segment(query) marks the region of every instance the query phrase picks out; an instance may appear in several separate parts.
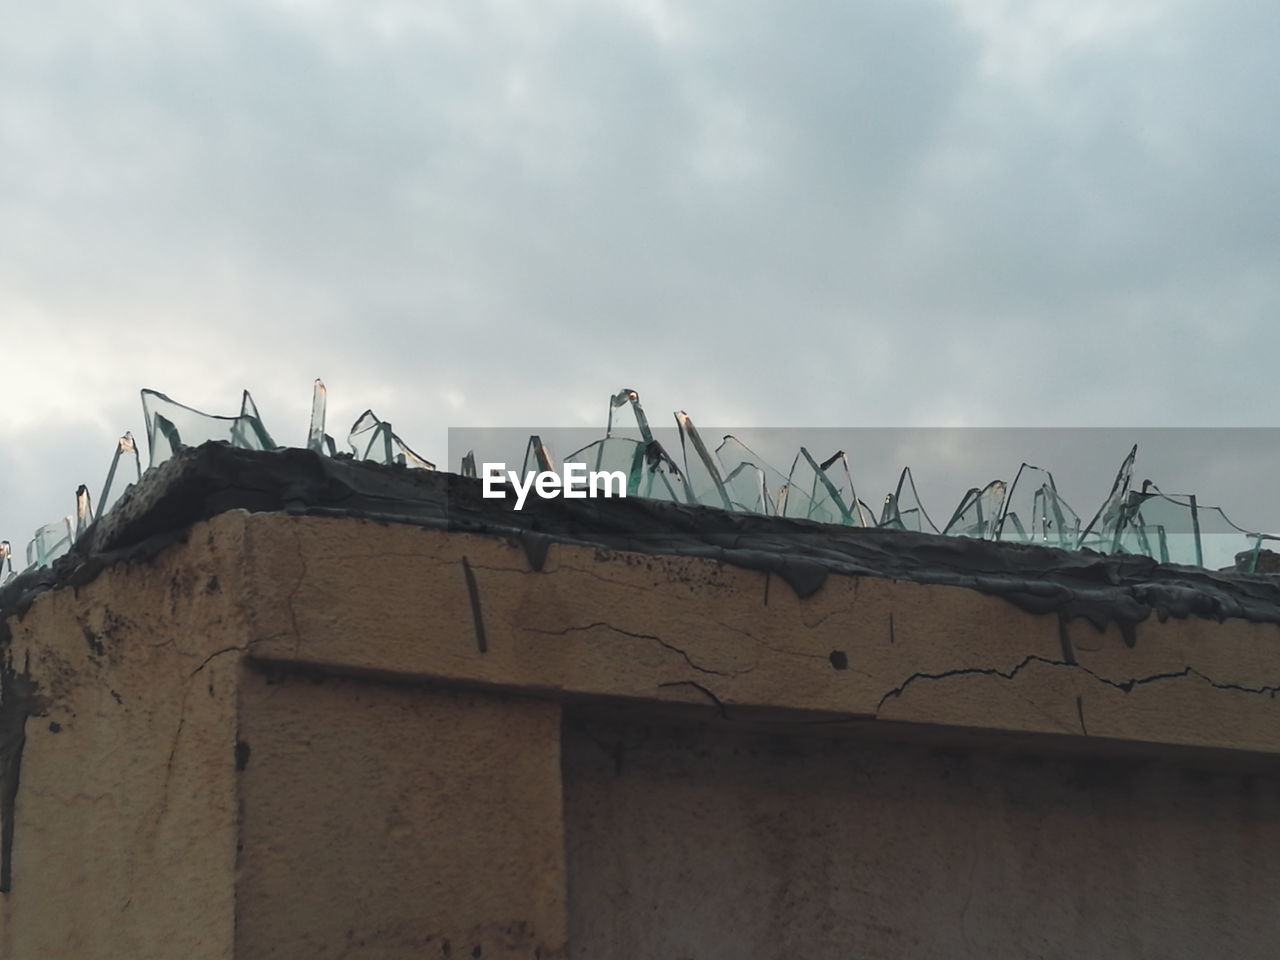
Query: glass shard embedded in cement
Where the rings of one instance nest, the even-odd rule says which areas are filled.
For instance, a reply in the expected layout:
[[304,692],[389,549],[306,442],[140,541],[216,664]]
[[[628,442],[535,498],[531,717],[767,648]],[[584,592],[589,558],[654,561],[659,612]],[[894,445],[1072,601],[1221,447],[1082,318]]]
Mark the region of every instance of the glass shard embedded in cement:
[[761,474],[761,481],[765,491],[762,508],[758,512],[771,516],[807,516],[813,503],[802,490],[792,489],[790,479],[766,461],[738,438],[727,434],[716,451],[717,458],[726,476],[735,478],[733,486],[736,497],[746,466]]
[[724,479],[724,486],[730,498],[731,509],[741,512],[770,516],[776,514],[776,495],[786,484],[786,479],[777,473],[752,451],[732,435],[726,435],[714,452]]
[[40,527],[35,533],[27,548],[27,556],[28,568],[46,566],[69,551],[75,539],[75,529],[72,517],[68,516]]
[[[795,518],[827,524],[938,534],[937,528],[923,506],[910,468],[902,469],[895,490],[885,497],[878,516],[858,497],[854,479],[864,466],[840,451],[821,459],[800,445],[785,476],[736,436],[725,435],[714,449],[684,410],[675,413],[680,445],[679,464],[655,436],[635,389],[625,388],[610,396],[604,437],[575,450],[565,461],[584,464],[589,473],[621,473],[628,495],[771,517]],[[1280,537],[1239,528],[1219,507],[1203,505],[1196,496],[1164,494],[1149,480],[1132,490],[1136,445],[1120,464],[1108,496],[1086,526],[1059,493],[1052,473],[1024,462],[1009,486],[997,480],[968,490],[944,527],[944,534],[1066,549],[1140,555],[1164,562],[1247,572],[1257,570],[1264,547],[1280,543]],[[214,440],[251,450],[278,450],[248,390],[243,393],[237,416],[212,416],[183,405],[152,389],[141,392],[152,469],[181,449]],[[96,504],[84,485],[76,491],[73,514],[38,529],[26,548],[28,568],[46,565],[66,553],[95,521],[109,513],[128,489],[143,478],[138,447],[130,432],[119,439]],[[354,422],[347,439],[353,459],[418,469],[435,469],[396,434],[390,423],[367,411]],[[327,391],[323,382],[315,380],[305,447],[323,456],[341,456],[326,430]],[[528,437],[523,460],[524,471],[556,471],[556,460],[540,433]],[[0,583],[15,574],[7,541],[0,541]],[[469,478],[477,477],[476,454],[470,450],[461,460],[460,473]]]
[[[818,522],[842,525],[864,525],[855,520],[854,504],[856,500],[842,450],[820,464],[805,447],[801,447],[792,464],[787,487],[786,515],[798,516]],[[837,466],[834,479],[828,472],[833,466]],[[842,473],[838,466],[846,467]]]
[[878,527],[928,533],[938,533],[937,529],[921,503],[910,468],[904,466],[894,492],[886,495]]
[[1136,443],[1122,463],[1115,477],[1110,493],[1094,517],[1083,531],[1077,548],[1088,548],[1104,553],[1118,552],[1120,536],[1123,530],[1124,518],[1137,450]]
[[707,447],[692,420],[684,411],[677,411],[675,415],[681,444],[687,495],[692,503],[699,503],[732,510],[732,503],[718,464],[712,453]]
[[413,469],[435,470],[434,465],[416,453],[394,432],[390,423],[379,419],[371,410],[366,410],[354,423],[348,435],[348,441],[354,458],[358,460],[369,460],[386,465],[398,465]]
[[222,441],[243,449],[268,450],[278,447],[263,425],[248,390],[242,396],[241,415],[232,417],[212,416],[185,406],[156,391],[144,389],[141,394],[150,452],[149,466],[155,467],[166,460],[179,448],[196,446],[209,441]]
[[943,531],[943,535],[968,537],[976,539],[995,539],[995,534],[1005,499],[1006,486],[1003,481],[994,480],[981,489],[973,488],[968,491]]
[[614,423],[614,410],[630,405],[635,423],[634,429],[636,437],[642,442],[647,444],[654,439],[637,392],[629,388],[623,388],[611,397],[605,434],[606,438],[625,435],[631,429]]
[[336,455],[336,445],[334,439],[325,432],[326,422],[327,390],[322,380],[318,378],[314,381],[312,407],[307,440],[307,449],[331,456]]
[[1048,471],[1023,462],[1007,492],[1002,514],[997,523],[993,538],[1004,541],[1028,543],[1074,550],[1080,539],[1080,521],[1078,516],[1058,493],[1053,476]]
[[94,516],[92,501],[87,487],[83,484],[78,487],[76,494],[76,514],[74,535],[77,540],[83,534],[93,522]]
[[526,475],[530,472],[549,472],[555,470],[552,455],[539,435],[531,435],[525,453],[523,464],[523,471]]
[[586,464],[587,473],[608,472],[621,472],[626,479],[627,495],[680,503],[690,502],[686,492],[686,484],[680,469],[655,439],[647,443],[631,438],[614,436],[603,438],[566,456],[566,462]]
[[127,432],[118,440],[98,502],[98,515],[106,514],[115,504],[129,487],[141,480],[140,458],[132,432]]

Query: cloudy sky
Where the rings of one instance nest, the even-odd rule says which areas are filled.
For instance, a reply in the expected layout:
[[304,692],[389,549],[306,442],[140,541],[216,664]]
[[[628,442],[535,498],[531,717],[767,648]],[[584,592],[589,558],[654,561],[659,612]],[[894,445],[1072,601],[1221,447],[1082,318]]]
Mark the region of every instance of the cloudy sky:
[[1248,0],[1028,0],[780,2],[287,0],[77,3],[8,4],[0,37],[0,534],[20,547],[35,525],[67,512],[77,482],[99,488],[114,438],[127,428],[142,436],[138,389],[147,385],[209,412],[233,413],[248,386],[277,440],[302,443],[314,376],[329,383],[333,434],[370,405],[428,457],[444,461],[447,426],[602,423],[610,392],[634,386],[656,420],[681,407],[706,424],[773,426],[954,425],[1272,425],[1280,277],[1279,6]]

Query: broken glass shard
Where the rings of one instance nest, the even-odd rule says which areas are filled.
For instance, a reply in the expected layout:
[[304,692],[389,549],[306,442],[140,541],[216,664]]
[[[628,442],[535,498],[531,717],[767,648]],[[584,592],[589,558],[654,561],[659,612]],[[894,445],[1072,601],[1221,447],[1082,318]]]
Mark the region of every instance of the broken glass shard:
[[312,407],[307,440],[307,448],[314,452],[334,456],[336,452],[336,446],[334,440],[325,432],[327,397],[327,390],[322,380],[318,378],[314,382]]
[[676,464],[657,441],[644,442],[630,438],[614,436],[596,441],[567,456],[566,462],[585,464],[588,472],[621,472],[626,478],[627,495],[680,503],[689,503],[684,477]]
[[870,527],[875,525],[875,517],[870,507],[857,496],[847,456],[841,449],[821,463],[819,468],[827,483],[841,503],[847,504],[851,521],[855,526]]
[[98,503],[98,515],[106,514],[115,504],[129,487],[141,479],[140,459],[135,441],[131,432],[127,432],[118,441]]
[[197,446],[208,441],[223,441],[242,449],[264,450],[275,449],[276,445],[263,425],[248,391],[243,392],[241,415],[233,417],[212,416],[185,406],[156,391],[144,389],[141,394],[150,452],[150,466],[154,467],[165,461],[179,448]]
[[551,454],[539,435],[531,435],[527,444],[523,464],[523,472],[525,476],[532,472],[555,472]]
[[1120,466],[1108,496],[1094,517],[1085,528],[1078,543],[1078,548],[1088,548],[1104,553],[1115,553],[1119,543],[1137,449],[1136,443]]
[[92,503],[87,487],[83,484],[78,487],[76,494],[76,518],[74,535],[77,540],[92,523],[94,518]]
[[348,441],[354,458],[358,460],[369,460],[386,465],[400,465],[412,469],[435,470],[434,465],[411,449],[393,430],[390,422],[380,420],[371,410],[366,410],[354,423],[348,435]]
[[686,486],[691,502],[732,510],[733,506],[718,464],[706,446],[691,418],[683,411],[676,411],[675,416],[680,438]]
[[879,527],[929,533],[938,533],[937,529],[921,503],[910,468],[904,466],[894,492],[885,496]]
[[1162,562],[1219,569],[1235,569],[1237,556],[1242,553],[1251,554],[1255,559],[1264,535],[1247,531],[1233,523],[1219,507],[1201,505],[1195,495],[1165,494],[1149,481],[1144,481],[1142,489],[1128,494],[1114,552],[1145,555]]
[[773,493],[769,488],[769,467],[748,448],[731,435],[726,435],[714,453],[724,478],[724,485],[731,502],[731,509],[742,512],[770,516],[775,514],[775,499],[777,490],[785,485],[785,479],[778,474]]
[[69,551],[75,537],[72,517],[68,516],[40,527],[35,533],[27,548],[27,556],[28,568],[47,566],[55,560]]
[[[635,390],[625,388],[610,396],[605,437],[576,451],[569,460],[597,473],[621,472],[629,495],[769,516],[792,517],[823,523],[938,533],[922,504],[910,468],[903,468],[894,492],[886,496],[878,519],[857,495],[849,459],[841,450],[821,461],[801,446],[786,477],[734,436],[725,436],[713,452],[687,412],[674,413],[682,450],[679,466],[655,437]],[[1152,557],[1158,561],[1253,573],[1264,559],[1263,544],[1280,538],[1239,528],[1219,507],[1203,505],[1194,495],[1166,495],[1147,480],[1139,491],[1131,490],[1136,445],[1120,465],[1109,495],[1086,527],[1059,493],[1051,473],[1024,462],[1008,487],[998,480],[969,490],[943,530],[948,535]],[[182,448],[213,440],[252,450],[277,449],[250,394],[245,390],[237,417],[209,416],[151,390],[141,391],[152,467]],[[118,442],[96,505],[85,487],[77,489],[75,514],[40,528],[27,546],[28,566],[43,566],[65,553],[96,519],[111,511],[126,490],[141,479],[140,450],[128,432]],[[391,424],[366,411],[353,425],[347,439],[355,459],[422,469],[434,469],[396,434]],[[336,444],[325,431],[327,394],[324,382],[316,379],[305,446],[320,455],[336,456]],[[524,451],[525,472],[554,472],[556,459],[539,435],[532,435]],[[0,540],[0,583],[15,573],[9,544]],[[477,477],[475,453],[470,451],[462,458],[460,473]],[[632,423],[619,412],[628,409]]]
[[[790,516],[801,516],[819,522],[842,525],[863,525],[855,519],[854,494],[843,451],[838,452],[820,465],[805,447],[801,447],[792,464],[787,487],[787,495],[784,501],[784,514]],[[827,472],[834,466],[835,480]]]
[[968,491],[943,531],[943,535],[968,537],[975,539],[994,539],[996,528],[1005,499],[1006,485],[1002,480],[991,481],[985,488],[973,488]]
[[[746,498],[751,497],[757,505],[749,508],[747,512],[757,512],[766,515],[786,515],[786,499],[790,493],[790,480],[735,436],[726,434],[716,451],[716,456],[727,479],[726,487],[732,491],[731,498],[736,502],[746,504]],[[793,517],[807,510],[811,502],[801,490],[791,494]],[[758,493],[757,485],[763,489],[763,494]]]
[[1036,544],[1074,550],[1080,538],[1080,519],[1058,493],[1052,474],[1047,471],[1023,462],[1007,492],[1003,510],[993,537],[998,540]]
[[654,439],[645,414],[639,400],[638,392],[629,388],[623,388],[611,397],[606,428],[606,438],[624,435],[622,431],[627,428],[617,427],[614,422],[614,411],[624,406],[630,406],[635,420],[635,430],[639,440],[647,444]]

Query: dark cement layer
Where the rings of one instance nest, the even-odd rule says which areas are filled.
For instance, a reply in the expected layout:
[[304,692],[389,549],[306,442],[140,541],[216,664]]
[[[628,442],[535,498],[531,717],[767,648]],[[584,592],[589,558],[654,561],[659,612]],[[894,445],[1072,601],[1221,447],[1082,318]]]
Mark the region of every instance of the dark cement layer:
[[1134,625],[1150,617],[1238,618],[1280,624],[1280,581],[1273,577],[1215,573],[1204,569],[1160,564],[1146,557],[1117,556],[888,530],[847,528],[789,519],[756,517],[713,509],[638,499],[528,500],[520,512],[508,501],[482,498],[480,481],[453,475],[323,457],[304,450],[246,451],[211,443],[181,452],[149,475],[52,567],[22,575],[0,591],[0,616],[20,613],[35,594],[56,585],[86,582],[106,565],[161,549],[198,521],[236,508],[322,516],[352,516],[495,536],[522,544],[532,568],[540,569],[550,542],[653,554],[703,557],[780,576],[803,598],[820,590],[830,574],[869,576],[962,587],[1001,597],[1027,611],[1089,620],[1100,629],[1115,622],[1132,638]]

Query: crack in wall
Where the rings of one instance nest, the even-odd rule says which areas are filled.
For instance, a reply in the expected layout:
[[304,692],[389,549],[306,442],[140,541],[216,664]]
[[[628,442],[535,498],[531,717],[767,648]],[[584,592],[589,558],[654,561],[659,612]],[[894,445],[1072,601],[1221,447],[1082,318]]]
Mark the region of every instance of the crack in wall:
[[212,652],[202,659],[200,663],[191,670],[184,685],[178,711],[178,722],[170,743],[170,749],[165,765],[165,771],[161,787],[161,796],[156,808],[154,822],[158,825],[168,807],[169,790],[175,761],[187,717],[187,708],[194,680],[211,662],[229,653],[239,653],[247,655],[258,641],[251,641],[243,645],[228,646]]
[[[1231,683],[1221,683],[1196,670],[1189,665],[1177,671],[1170,671],[1119,681],[1108,678],[1078,663],[1052,659],[1033,654],[1028,656],[1010,670],[1006,671],[993,667],[981,667],[958,668],[937,673],[918,672],[908,677],[903,683],[884,694],[877,705],[877,714],[888,700],[900,697],[908,687],[918,681],[943,680],[959,676],[992,676],[1011,681],[1024,669],[1034,663],[1080,670],[1099,682],[1128,694],[1136,687],[1151,683],[1165,680],[1195,677],[1218,689],[1275,697],[1280,690],[1280,685],[1249,687]],[[1081,726],[1084,718],[1081,713]]]
[[700,692],[708,698],[716,708],[723,720],[730,720],[725,705],[715,693],[705,686],[694,681],[684,680],[659,683],[658,688],[666,688],[684,686],[690,687]]
[[548,630],[529,627],[528,632],[552,636],[562,636],[572,633],[589,631],[600,627],[628,637],[656,642],[664,648],[681,656],[688,666],[701,673],[724,677],[731,677],[739,675],[702,666],[694,661],[687,652],[655,635],[645,634],[622,629],[603,621],[596,621],[589,624],[572,626],[559,630]]

